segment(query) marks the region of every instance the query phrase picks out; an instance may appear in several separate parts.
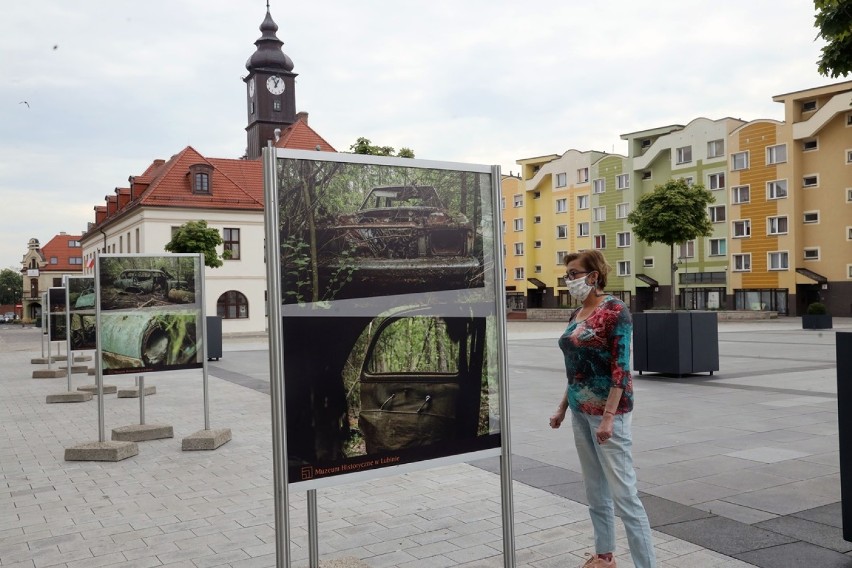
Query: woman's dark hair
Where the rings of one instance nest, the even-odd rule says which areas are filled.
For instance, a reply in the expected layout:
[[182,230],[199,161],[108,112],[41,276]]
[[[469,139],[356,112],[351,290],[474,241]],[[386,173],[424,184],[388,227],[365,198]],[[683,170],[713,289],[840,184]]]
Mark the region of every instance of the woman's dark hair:
[[564,262],[566,266],[571,262],[578,259],[584,269],[590,272],[594,271],[599,274],[596,285],[601,289],[605,288],[607,281],[607,277],[610,267],[601,253],[597,250],[586,250],[586,251],[571,253],[565,256]]

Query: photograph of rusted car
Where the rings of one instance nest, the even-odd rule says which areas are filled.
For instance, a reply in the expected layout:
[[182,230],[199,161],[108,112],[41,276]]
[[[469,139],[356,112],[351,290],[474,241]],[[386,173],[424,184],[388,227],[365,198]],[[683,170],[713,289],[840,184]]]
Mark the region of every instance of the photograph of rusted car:
[[195,304],[196,259],[192,257],[169,256],[147,257],[125,256],[127,257],[104,257],[100,259],[101,310],[152,308],[159,308],[176,304]]

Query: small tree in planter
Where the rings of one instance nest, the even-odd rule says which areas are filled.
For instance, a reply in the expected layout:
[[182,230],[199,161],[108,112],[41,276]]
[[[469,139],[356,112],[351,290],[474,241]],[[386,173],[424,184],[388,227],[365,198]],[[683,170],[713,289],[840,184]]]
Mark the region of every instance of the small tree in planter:
[[700,184],[689,185],[684,179],[672,179],[662,185],[656,185],[653,191],[642,196],[637,202],[635,209],[628,215],[627,220],[633,227],[633,231],[638,239],[649,244],[658,243],[669,245],[670,249],[671,283],[671,310],[675,311],[675,274],[677,267],[674,254],[674,245],[712,234],[712,225],[707,212],[707,206],[715,201],[715,197]]
[[[672,179],[639,198],[634,209],[627,217],[638,240],[648,243],[662,243],[670,246],[671,287],[670,302],[672,314],[634,314],[634,368],[639,371],[654,371],[681,375],[698,371],[707,371],[711,373],[719,368],[717,315],[711,312],[703,313],[676,312],[675,275],[677,269],[674,250],[676,244],[712,234],[712,227],[706,207],[715,201],[715,197],[700,184],[691,185],[682,179]],[[701,349],[693,349],[693,345],[701,345]]]
[[803,329],[832,329],[832,316],[828,313],[825,305],[819,302],[815,302],[808,305],[805,313],[802,318]]

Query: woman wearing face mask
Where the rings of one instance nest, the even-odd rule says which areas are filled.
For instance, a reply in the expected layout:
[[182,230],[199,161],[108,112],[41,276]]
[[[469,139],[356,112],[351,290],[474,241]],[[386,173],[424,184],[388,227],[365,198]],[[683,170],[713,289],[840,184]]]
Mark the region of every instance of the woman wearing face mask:
[[620,516],[625,527],[630,551],[635,568],[653,568],[656,564],[649,520],[638,495],[632,456],[631,424],[633,403],[633,392],[630,368],[630,349],[632,334],[632,322],[628,308],[622,301],[603,292],[609,268],[602,254],[596,250],[568,254],[565,260],[568,290],[572,297],[583,304],[571,316],[568,326],[559,340],[559,345],[564,354],[568,384],[557,409],[549,421],[552,428],[559,428],[570,407],[574,438],[584,479],[595,538],[595,554],[588,556],[583,568],[615,568],[615,515]]

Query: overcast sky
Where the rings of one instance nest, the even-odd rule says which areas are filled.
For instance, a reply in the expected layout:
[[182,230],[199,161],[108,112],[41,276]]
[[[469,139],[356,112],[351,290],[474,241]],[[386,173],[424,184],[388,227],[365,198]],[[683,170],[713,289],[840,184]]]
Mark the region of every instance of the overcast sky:
[[[310,112],[310,125],[339,150],[346,150],[361,135],[380,145],[412,148],[418,158],[501,165],[504,173],[518,170],[515,160],[574,149],[627,153],[620,134],[671,124],[686,124],[697,116],[783,119],[783,106],[770,100],[775,95],[839,81],[819,76],[815,66],[823,40],[816,40],[812,0],[607,0],[603,1],[553,0],[526,2],[503,0],[359,0],[295,1],[271,0],[271,13],[279,27],[278,36],[295,65],[297,110]],[[265,0],[41,0],[36,3],[6,2],[0,14],[0,268],[19,268],[29,237],[45,242],[61,231],[79,235],[94,218],[93,208],[157,158],[167,159],[189,144],[208,157],[240,157],[246,149],[245,62],[252,53],[265,12]]]

